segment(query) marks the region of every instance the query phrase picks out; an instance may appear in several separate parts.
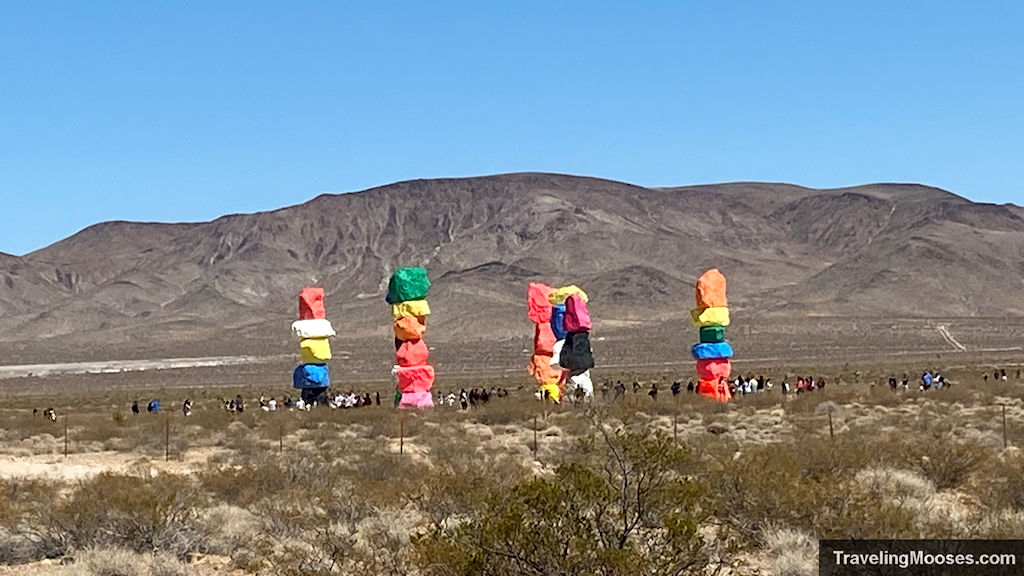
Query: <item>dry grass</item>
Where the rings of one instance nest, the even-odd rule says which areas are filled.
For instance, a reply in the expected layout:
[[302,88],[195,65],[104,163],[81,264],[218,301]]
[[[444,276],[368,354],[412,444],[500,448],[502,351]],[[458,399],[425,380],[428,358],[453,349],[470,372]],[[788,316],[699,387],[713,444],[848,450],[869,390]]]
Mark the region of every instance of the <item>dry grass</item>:
[[764,546],[771,560],[772,573],[776,576],[812,576],[818,573],[818,547],[817,540],[807,533],[787,528],[770,528],[764,531]]
[[166,554],[139,553],[128,550],[113,548],[98,548],[83,551],[75,555],[74,562],[66,572],[70,576],[185,576],[187,572],[185,564],[174,557]]

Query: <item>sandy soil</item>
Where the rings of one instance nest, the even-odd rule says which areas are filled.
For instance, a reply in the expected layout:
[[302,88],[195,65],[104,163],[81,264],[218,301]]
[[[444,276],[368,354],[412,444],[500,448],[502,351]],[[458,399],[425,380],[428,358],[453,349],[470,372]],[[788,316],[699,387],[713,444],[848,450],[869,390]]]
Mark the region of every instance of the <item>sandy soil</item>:
[[106,472],[123,473],[132,472],[151,475],[163,473],[188,474],[196,471],[205,465],[209,459],[221,450],[209,448],[187,450],[182,458],[169,461],[148,459],[135,454],[109,451],[105,452],[73,453],[67,456],[50,454],[27,456],[0,455],[0,478],[23,478],[68,481],[74,481]]
[[[72,573],[72,565],[62,564],[62,560],[46,560],[29,564],[13,566],[6,566],[0,565],[0,576],[59,576]],[[195,576],[245,576],[245,572],[231,566],[230,558],[221,556],[204,556],[195,558],[188,566],[188,574]]]
[[125,372],[189,368],[201,368],[260,364],[280,360],[281,357],[239,356],[182,358],[143,360],[117,360],[94,362],[82,362],[43,364],[6,365],[0,366],[0,379],[35,376],[42,377],[53,375],[96,374],[109,374]]

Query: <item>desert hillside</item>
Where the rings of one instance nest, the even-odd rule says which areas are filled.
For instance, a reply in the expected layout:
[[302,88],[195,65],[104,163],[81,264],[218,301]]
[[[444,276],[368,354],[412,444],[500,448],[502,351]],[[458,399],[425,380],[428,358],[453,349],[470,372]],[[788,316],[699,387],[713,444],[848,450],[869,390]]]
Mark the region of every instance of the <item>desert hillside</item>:
[[472,178],[407,181],[355,193],[320,196],[303,204],[264,213],[229,215],[210,222],[189,224],[104,222],[21,258],[0,253],[0,340],[13,343],[54,337],[55,348],[207,341],[228,335],[270,348],[285,341],[298,289],[314,283],[327,288],[329,316],[342,326],[345,338],[369,340],[387,336],[387,312],[383,299],[387,276],[398,266],[425,265],[433,280],[431,329],[437,341],[476,341],[482,337],[516,337],[529,328],[524,316],[524,284],[531,279],[584,285],[593,297],[593,311],[609,330],[684,317],[692,301],[692,282],[706,267],[717,266],[728,275],[733,313],[745,318],[844,317],[1018,317],[1024,315],[1024,212],[1018,206],[978,204],[942,190],[913,184],[879,184],[818,191],[786,184],[738,183],[651,189],[618,182],[564,175],[527,173]]

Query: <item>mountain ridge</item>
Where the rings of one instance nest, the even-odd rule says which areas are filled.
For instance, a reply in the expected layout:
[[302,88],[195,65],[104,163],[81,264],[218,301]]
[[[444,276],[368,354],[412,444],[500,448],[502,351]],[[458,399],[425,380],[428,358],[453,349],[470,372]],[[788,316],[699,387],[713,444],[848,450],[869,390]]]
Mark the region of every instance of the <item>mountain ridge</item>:
[[692,282],[706,267],[719,266],[730,279],[730,299],[735,310],[748,315],[925,316],[1024,316],[1024,210],[1014,205],[978,204],[942,189],[916,184],[883,183],[833,189],[815,189],[790,184],[753,182],[650,188],[598,178],[542,173],[517,173],[469,178],[415,179],[345,194],[322,194],[300,204],[265,212],[231,214],[200,223],[103,222],[21,257],[0,253],[0,339],[57,338],[108,340],[124,331],[160,340],[160,326],[173,326],[177,338],[193,328],[204,333],[261,325],[293,315],[295,293],[306,284],[320,284],[327,290],[329,312],[352,338],[376,338],[387,331],[383,294],[389,272],[400,266],[425,265],[434,280],[432,328],[453,339],[475,339],[498,326],[510,335],[522,329],[525,282],[589,283],[596,310],[610,320],[685,319],[692,302]]

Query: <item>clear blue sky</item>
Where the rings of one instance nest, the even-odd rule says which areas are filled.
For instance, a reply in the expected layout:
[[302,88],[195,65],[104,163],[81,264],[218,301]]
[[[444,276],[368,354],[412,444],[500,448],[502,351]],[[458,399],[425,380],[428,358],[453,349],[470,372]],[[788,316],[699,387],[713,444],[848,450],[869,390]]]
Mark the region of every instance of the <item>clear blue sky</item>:
[[1021,2],[729,2],[280,2],[36,1],[6,0],[0,8],[0,251],[24,254],[103,220],[192,221],[295,204],[325,192],[352,191],[406,179],[528,171],[549,171],[590,175],[654,186],[745,180],[784,181],[820,188],[880,181],[912,181],[936,185],[978,201],[1024,203],[1024,9]]

